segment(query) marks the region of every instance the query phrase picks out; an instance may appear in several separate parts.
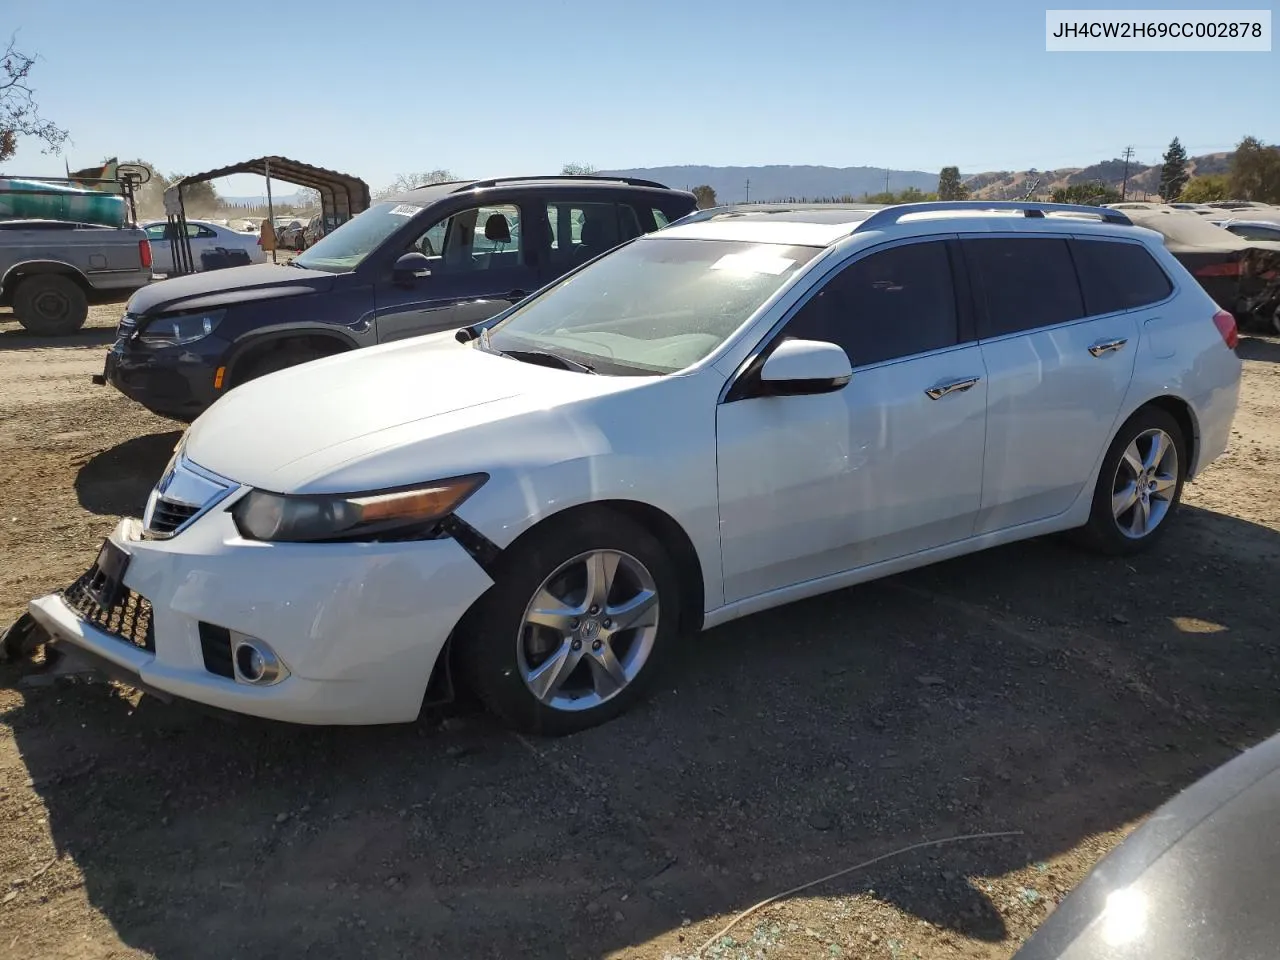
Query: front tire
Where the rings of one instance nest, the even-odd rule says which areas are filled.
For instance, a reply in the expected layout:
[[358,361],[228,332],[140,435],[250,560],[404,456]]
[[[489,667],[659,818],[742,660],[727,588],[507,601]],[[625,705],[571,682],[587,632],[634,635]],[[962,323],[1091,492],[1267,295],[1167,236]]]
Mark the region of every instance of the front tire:
[[653,535],[623,515],[598,514],[556,524],[505,554],[494,574],[495,583],[468,616],[455,642],[463,676],[492,712],[518,731],[554,736],[569,734],[606,722],[624,712],[641,696],[674,644],[680,618],[680,586],[667,552]]
[[1149,407],[1141,410],[1128,420],[1115,437],[1104,458],[1095,489],[1089,522],[1079,531],[1086,543],[1102,552],[1114,555],[1134,554],[1147,548],[1164,533],[1179,504],[1188,464],[1187,443],[1181,427],[1173,416],[1159,408]]

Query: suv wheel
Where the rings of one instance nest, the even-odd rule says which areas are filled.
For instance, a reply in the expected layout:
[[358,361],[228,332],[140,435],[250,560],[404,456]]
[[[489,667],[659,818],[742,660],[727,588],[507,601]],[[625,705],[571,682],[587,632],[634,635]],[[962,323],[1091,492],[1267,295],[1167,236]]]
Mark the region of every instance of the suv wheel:
[[20,324],[31,333],[42,336],[67,335],[80,329],[87,319],[88,303],[85,291],[74,279],[61,274],[36,274],[20,280],[13,298],[13,310]]
[[254,352],[240,362],[235,374],[233,385],[236,386],[275,372],[341,352],[339,348],[306,341],[284,343],[274,348],[267,347]]
[[1090,520],[1081,532],[1092,546],[1110,554],[1129,554],[1145,549],[1165,530],[1180,501],[1187,464],[1186,442],[1178,422],[1164,410],[1151,407],[1139,411],[1121,429],[1113,441],[1103,462],[1095,490]]
[[641,695],[674,642],[680,613],[679,584],[664,548],[650,533],[623,516],[611,515],[558,525],[504,556],[494,584],[473,612],[458,639],[457,655],[472,689],[492,711],[518,730],[559,736],[597,725],[622,713]]

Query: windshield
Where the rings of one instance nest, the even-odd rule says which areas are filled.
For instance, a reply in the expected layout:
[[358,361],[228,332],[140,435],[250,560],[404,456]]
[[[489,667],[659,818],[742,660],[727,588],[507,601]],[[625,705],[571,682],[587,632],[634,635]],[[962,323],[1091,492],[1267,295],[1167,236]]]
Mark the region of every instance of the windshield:
[[513,313],[489,331],[488,346],[499,351],[540,351],[558,354],[589,364],[603,374],[668,374],[685,368],[711,353],[822,248],[651,236],[626,245],[575,274]]
[[389,237],[423,209],[420,205],[401,202],[382,202],[372,206],[326,235],[303,253],[294,258],[294,263],[308,269],[332,272],[347,272],[354,269]]

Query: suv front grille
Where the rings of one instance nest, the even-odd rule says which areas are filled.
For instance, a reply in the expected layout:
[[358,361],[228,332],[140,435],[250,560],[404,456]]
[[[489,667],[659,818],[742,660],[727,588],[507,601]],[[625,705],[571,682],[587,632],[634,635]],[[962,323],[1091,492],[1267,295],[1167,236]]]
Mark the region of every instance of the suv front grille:
[[200,511],[200,507],[169,500],[161,497],[155,500],[147,530],[152,533],[159,534],[170,534]]
[[82,619],[103,631],[138,648],[155,653],[155,642],[151,603],[136,592],[126,589],[122,593],[121,599],[110,608],[102,608],[87,592],[87,583],[94,571],[91,569],[63,591],[63,599]]

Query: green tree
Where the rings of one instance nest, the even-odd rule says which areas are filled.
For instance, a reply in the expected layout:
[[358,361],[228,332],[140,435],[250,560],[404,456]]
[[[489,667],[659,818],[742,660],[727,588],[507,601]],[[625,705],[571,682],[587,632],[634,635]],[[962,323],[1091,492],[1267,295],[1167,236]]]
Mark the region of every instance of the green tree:
[[45,153],[58,153],[68,138],[68,132],[42,117],[34,97],[34,91],[29,82],[29,75],[38,58],[18,51],[15,47],[12,37],[0,59],[0,163],[16,154],[18,136],[30,137],[45,142]]
[[[221,201],[212,182],[208,181],[202,181],[197,183],[185,184],[181,187],[184,211],[187,216],[208,216],[213,214],[220,205]],[[174,174],[171,182],[176,182],[182,179],[185,174]]]
[[1237,146],[1232,160],[1229,184],[1231,199],[1250,200],[1268,203],[1280,203],[1280,147],[1263,145],[1256,137],[1246,136]]
[[1161,198],[1168,202],[1178,198],[1190,177],[1187,168],[1187,154],[1178,137],[1174,137],[1164,155],[1158,192]]
[[1193,177],[1188,182],[1177,199],[1182,202],[1199,203],[1205,203],[1226,200],[1230,195],[1230,188],[1227,175],[1220,174]]
[[710,186],[705,184],[694,187],[691,192],[695,195],[698,209],[705,209],[713,207],[717,205],[716,191]]
[[374,199],[383,199],[424,186],[453,181],[458,178],[448,169],[438,168],[428,171],[398,174],[393,181],[373,194]]
[[1051,201],[1055,203],[1065,203],[1091,205],[1098,205],[1119,202],[1121,198],[1119,192],[1110,186],[1100,182],[1090,182],[1054,189],[1051,195]]
[[562,168],[562,175],[573,176],[589,176],[596,173],[596,167],[586,163],[565,163]]
[[958,167],[950,166],[944,168],[940,171],[937,193],[939,200],[964,200],[968,198],[969,194],[968,188],[961,181]]

